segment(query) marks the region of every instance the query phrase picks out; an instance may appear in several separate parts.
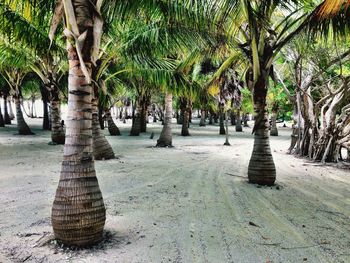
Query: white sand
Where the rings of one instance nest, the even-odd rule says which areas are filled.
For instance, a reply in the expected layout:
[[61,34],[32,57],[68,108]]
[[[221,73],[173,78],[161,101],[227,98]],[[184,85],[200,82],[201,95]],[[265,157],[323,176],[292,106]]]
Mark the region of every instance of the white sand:
[[[218,127],[210,126],[202,128],[195,126],[189,130],[193,136],[185,138],[178,136],[181,127],[175,125],[174,149],[153,149],[162,126],[150,123],[148,133],[138,137],[128,137],[130,122],[126,125],[117,123],[121,128],[123,137],[107,137],[120,159],[96,162],[96,169],[107,209],[106,229],[109,237],[107,242],[90,250],[72,251],[60,248],[51,241],[44,244],[51,237],[50,211],[59,177],[63,146],[48,146],[50,133],[40,131],[41,120],[31,120],[30,124],[38,135],[26,137],[15,135],[15,126],[0,130],[0,262],[210,262],[343,262],[350,262],[350,171],[319,166],[286,154],[291,131],[287,128],[280,130],[281,136],[270,139],[277,168],[279,190],[274,187],[259,187],[246,183],[246,173],[253,142],[250,130],[237,134],[231,129],[231,147],[223,146],[225,137],[218,135]],[[154,141],[148,138],[153,130],[156,134]]]

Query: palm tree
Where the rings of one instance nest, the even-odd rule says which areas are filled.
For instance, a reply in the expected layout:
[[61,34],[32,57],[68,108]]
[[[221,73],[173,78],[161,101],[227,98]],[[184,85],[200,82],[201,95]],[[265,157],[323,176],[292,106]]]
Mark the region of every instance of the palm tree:
[[101,27],[101,17],[96,15],[101,6],[96,6],[96,1],[85,0],[79,1],[64,1],[65,24],[67,41],[67,52],[69,63],[69,89],[67,126],[63,160],[60,179],[52,209],[52,224],[56,238],[67,245],[86,246],[101,241],[105,222],[105,208],[101,192],[98,183],[94,166],[92,130],[92,100],[94,93],[91,81],[92,62],[95,62],[93,57],[95,50],[99,48],[98,35],[94,34],[95,30]]
[[24,78],[27,73],[25,67],[27,62],[27,58],[23,52],[16,49],[11,48],[8,43],[3,43],[0,48],[0,73],[6,81],[9,87],[13,97],[15,101],[16,110],[17,128],[20,135],[32,135],[34,134],[30,129],[24,119],[21,107],[21,101],[22,97],[21,88],[22,82]]
[[[10,4],[1,3],[2,10],[0,15],[4,18],[0,24],[0,30],[2,34],[7,35],[10,39],[14,39],[26,47],[28,67],[38,75],[49,93],[49,98],[51,106],[51,137],[53,144],[64,144],[65,137],[64,130],[61,124],[60,106],[61,105],[59,81],[65,73],[64,64],[60,58],[64,49],[61,44],[55,41],[50,44],[48,29],[49,23],[49,17],[46,13],[42,14],[43,10],[37,8],[38,14],[21,13],[22,8],[21,1]],[[44,21],[40,18],[37,22],[38,17],[43,17]],[[50,46],[49,50],[46,49]]]
[[[227,33],[228,39],[232,41],[245,56],[248,63],[248,67],[246,71],[246,79],[247,85],[252,92],[254,105],[255,117],[255,124],[253,129],[254,137],[254,146],[248,169],[248,174],[249,182],[264,185],[273,185],[276,178],[276,171],[269,143],[267,106],[266,99],[268,87],[268,79],[273,73],[273,66],[274,59],[279,52],[286,44],[303,30],[307,24],[306,13],[298,16],[298,8],[297,4],[303,1],[292,0],[284,1],[276,0],[258,1],[238,0],[236,1],[218,1],[219,10],[216,16],[218,21],[222,24],[227,24]],[[291,15],[283,15],[287,12]],[[276,24],[275,21],[281,21]],[[232,60],[232,56],[228,60]]]

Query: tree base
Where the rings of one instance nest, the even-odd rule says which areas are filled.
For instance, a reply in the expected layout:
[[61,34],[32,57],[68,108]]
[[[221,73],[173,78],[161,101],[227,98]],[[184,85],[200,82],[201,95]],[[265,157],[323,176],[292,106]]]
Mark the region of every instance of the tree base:
[[255,184],[263,186],[274,186],[275,184],[275,180],[271,181],[267,181],[255,180],[250,180],[250,178],[248,182],[251,184]]
[[278,136],[278,130],[276,129],[271,129],[270,134],[270,136]]
[[65,143],[65,135],[62,135],[58,136],[52,136],[51,139],[52,139],[52,143],[55,143],[57,145],[64,145]]
[[19,135],[35,135],[35,133],[34,133],[30,130],[24,130],[26,131],[20,130],[18,132]]
[[113,127],[108,127],[109,134],[112,136],[121,136],[121,135],[120,131],[118,127],[115,127],[111,128]]
[[230,146],[232,145],[228,142],[226,142],[225,141],[224,146]]
[[156,146],[157,147],[164,148],[168,147],[166,148],[171,148],[173,147],[171,143],[167,142],[161,141],[158,140]]

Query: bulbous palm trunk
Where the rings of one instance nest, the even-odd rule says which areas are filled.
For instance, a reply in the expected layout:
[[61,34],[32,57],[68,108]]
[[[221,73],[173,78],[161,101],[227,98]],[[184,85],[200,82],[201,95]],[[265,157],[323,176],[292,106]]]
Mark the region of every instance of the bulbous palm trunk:
[[114,159],[115,157],[114,151],[103,133],[101,130],[98,116],[98,112],[97,99],[95,98],[93,99],[92,100],[92,125],[93,147],[93,154],[95,159],[98,160],[103,160]]
[[202,109],[201,110],[201,117],[200,121],[199,126],[204,127],[206,126],[206,120],[205,122],[206,115],[206,111]]
[[8,112],[8,101],[7,96],[4,95],[4,117],[5,125],[8,124],[10,125],[11,123],[11,119]]
[[[52,209],[52,224],[54,231],[55,237],[66,245],[87,246],[94,244],[102,239],[106,213],[101,191],[99,187],[94,166],[92,128],[92,104],[93,90],[91,85],[84,76],[76,49],[71,43],[74,40],[68,40],[69,78],[68,113],[66,124],[67,128],[63,159],[60,179]],[[89,1],[78,1],[73,0],[73,2],[78,19],[79,31],[82,32],[88,31],[83,51],[83,55],[87,69],[91,73],[91,61],[92,29],[91,27],[93,10]],[[98,126],[97,115],[95,118]],[[84,20],[82,24],[82,16]]]
[[17,128],[20,135],[32,135],[34,134],[29,127],[25,121],[23,115],[21,107],[20,99],[19,95],[14,97],[15,100],[16,110]]
[[236,117],[236,125],[235,130],[236,128],[236,132],[242,132],[243,130],[241,116],[240,110],[237,110]]
[[172,94],[168,92],[167,91],[165,98],[165,113],[164,124],[160,137],[157,142],[157,147],[172,147],[172,131],[171,127],[172,119]]
[[266,105],[266,101],[267,89],[266,85],[267,81],[263,76],[260,76],[254,88],[253,96],[254,100],[255,121],[254,130],[253,128],[254,136],[254,146],[251,158],[249,163],[248,170],[248,177],[250,183],[256,183],[260,185],[273,185],[275,181],[276,177],[276,171],[270,147],[269,140],[268,117]]
[[65,140],[65,133],[64,128],[61,122],[61,112],[60,107],[61,107],[59,98],[59,94],[57,88],[53,87],[52,86],[51,103],[51,136],[52,142],[56,143],[57,144],[64,144]]
[[119,129],[113,120],[113,118],[112,117],[109,109],[105,110],[106,114],[105,114],[108,125],[108,130],[111,136],[120,136],[121,134]]

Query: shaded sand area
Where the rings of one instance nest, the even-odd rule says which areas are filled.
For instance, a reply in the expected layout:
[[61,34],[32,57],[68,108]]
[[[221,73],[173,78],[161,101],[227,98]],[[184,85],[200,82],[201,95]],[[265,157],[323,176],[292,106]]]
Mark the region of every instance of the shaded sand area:
[[350,262],[350,172],[332,167],[323,167],[286,154],[289,144],[290,128],[280,129],[281,136],[271,139],[271,145],[278,172],[277,187],[259,187],[247,183],[246,176],[249,159],[253,144],[253,137],[248,129],[243,133],[235,133],[231,127],[231,147],[223,146],[225,138],[219,135],[217,125],[200,128],[197,124],[190,129],[192,136],[185,138],[179,136],[180,126],[174,125],[173,149],[155,149],[156,140],[149,140],[150,132],[155,132],[155,139],[159,136],[161,125],[150,123],[147,133],[137,138],[127,136],[131,123],[124,124],[117,122],[124,135],[120,137],[107,137],[119,159],[96,162],[96,169],[107,209],[105,241],[89,250],[74,251],[58,246],[52,238],[50,211],[59,177],[63,146],[48,146],[50,133],[40,131],[41,120],[28,120],[37,136],[18,136],[14,125],[0,130],[0,262],[198,262]]

